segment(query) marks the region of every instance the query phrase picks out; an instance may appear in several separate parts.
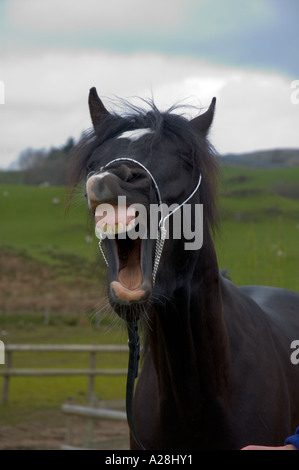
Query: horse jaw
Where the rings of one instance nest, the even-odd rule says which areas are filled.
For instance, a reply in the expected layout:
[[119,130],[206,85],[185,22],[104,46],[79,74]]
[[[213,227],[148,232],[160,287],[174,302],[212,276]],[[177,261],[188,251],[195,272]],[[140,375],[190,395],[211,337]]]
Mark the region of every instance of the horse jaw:
[[95,232],[102,246],[103,238],[106,246],[109,282],[109,296],[111,304],[117,313],[121,312],[121,316],[127,320],[126,316],[131,316],[130,307],[134,305],[135,318],[138,310],[137,305],[146,302],[152,294],[152,281],[151,274],[152,270],[151,253],[151,246],[143,239],[132,235],[133,230],[138,220],[135,209],[131,206],[115,206],[108,204],[99,204],[95,211]]
[[113,245],[114,259],[110,255],[110,260],[113,265],[108,267],[109,279],[109,297],[111,305],[119,316],[127,321],[139,320],[144,311],[143,305],[147,303],[152,294],[152,281],[151,272],[152,268],[151,257],[151,252],[147,240],[136,239],[132,244],[128,255],[122,247],[120,241],[114,240],[109,240],[109,243]]

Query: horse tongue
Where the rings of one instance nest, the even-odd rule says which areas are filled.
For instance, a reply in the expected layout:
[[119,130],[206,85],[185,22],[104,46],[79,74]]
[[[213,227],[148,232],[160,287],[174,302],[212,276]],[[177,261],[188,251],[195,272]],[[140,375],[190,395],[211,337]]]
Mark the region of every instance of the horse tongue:
[[130,206],[120,205],[116,206],[108,204],[101,204],[97,206],[95,213],[95,219],[96,225],[102,226],[105,224],[112,226],[121,222],[126,227],[131,221],[135,219],[136,216],[134,208]]

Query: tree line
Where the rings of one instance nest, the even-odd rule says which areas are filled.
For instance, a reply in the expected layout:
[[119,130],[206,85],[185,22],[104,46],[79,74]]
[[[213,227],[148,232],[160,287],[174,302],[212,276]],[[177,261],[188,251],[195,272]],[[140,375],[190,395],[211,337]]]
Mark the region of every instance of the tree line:
[[22,183],[27,184],[38,185],[46,183],[52,185],[63,185],[67,184],[67,180],[68,166],[70,154],[75,144],[74,138],[70,137],[65,144],[58,148],[54,147],[47,149],[37,149],[29,148],[22,151],[18,158],[18,167],[22,175]]
[[[46,183],[53,185],[66,185],[69,183],[68,178],[68,173],[69,163],[71,159],[71,153],[75,145],[75,140],[71,137],[60,147],[53,147],[49,149],[40,149],[28,148],[21,152],[18,158],[16,166],[19,171],[0,171],[0,183],[6,183],[40,185]],[[278,167],[286,167],[299,166],[299,149],[272,149],[270,150],[258,151],[245,154],[232,154],[222,155],[221,162],[233,165],[241,165],[265,168]]]

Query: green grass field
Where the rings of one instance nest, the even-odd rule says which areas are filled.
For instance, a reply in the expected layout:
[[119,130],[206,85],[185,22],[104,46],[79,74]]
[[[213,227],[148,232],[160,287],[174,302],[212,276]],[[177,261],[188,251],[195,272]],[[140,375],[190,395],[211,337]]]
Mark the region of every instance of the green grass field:
[[[299,196],[298,192],[299,168],[273,169],[266,170],[225,166],[223,170],[223,178],[220,194],[220,203],[222,219],[220,234],[216,241],[220,267],[228,269],[233,281],[239,285],[248,283],[271,284],[299,291],[299,256],[297,246],[299,231]],[[92,243],[86,243],[86,237],[93,236],[93,230],[87,218],[84,198],[78,192],[71,210],[65,216],[64,206],[66,194],[65,188],[59,187],[44,188],[27,186],[3,184],[0,187],[0,210],[1,216],[0,245],[24,252],[32,258],[57,267],[69,264],[78,267],[89,266],[98,256],[97,241],[95,237]],[[280,194],[289,190],[290,194],[286,197]],[[291,188],[294,193],[292,197]]]
[[[259,169],[224,166],[219,200],[222,218],[220,231],[215,241],[220,267],[227,269],[230,277],[236,285],[251,284],[263,284],[286,288],[299,292],[299,196],[298,192],[299,168],[265,170]],[[61,187],[50,187],[44,188],[18,185],[0,184],[0,248],[18,253],[52,268],[58,277],[76,279],[87,277],[91,266],[95,264],[98,256],[97,242],[87,243],[86,237],[94,234],[87,220],[84,197],[76,196],[72,209],[65,215],[64,206],[66,191]],[[51,316],[51,325],[43,325],[43,312],[16,313],[0,314],[0,339],[14,343],[38,343],[125,344],[127,335],[119,321],[116,325],[94,325],[91,320],[84,312],[75,319]],[[87,377],[68,378],[15,378],[11,380],[9,404],[1,410],[2,422],[7,424],[17,422],[24,415],[20,409],[33,410],[39,408],[58,408],[70,395],[80,402],[86,401]],[[14,365],[19,367],[86,367],[89,359],[79,354],[15,354]],[[123,397],[125,392],[125,378],[96,379],[97,392],[102,399]],[[103,355],[99,360],[98,367],[126,367],[127,358]]]
[[277,169],[245,169],[227,166],[223,168],[223,182],[221,188],[220,200],[222,220],[220,235],[216,240],[217,253],[220,267],[228,269],[231,278],[237,285],[256,284],[272,285],[293,290],[299,292],[299,252],[298,248],[299,232],[299,168]]
[[45,187],[1,184],[0,189],[0,207],[1,219],[0,246],[8,246],[18,250],[24,251],[33,258],[52,264],[59,263],[59,258],[71,257],[72,262],[75,257],[89,261],[94,258],[94,249],[92,245],[87,243],[85,239],[90,233],[90,225],[87,218],[83,193],[78,192],[74,199],[74,203],[67,215],[65,211],[67,192],[64,187]]

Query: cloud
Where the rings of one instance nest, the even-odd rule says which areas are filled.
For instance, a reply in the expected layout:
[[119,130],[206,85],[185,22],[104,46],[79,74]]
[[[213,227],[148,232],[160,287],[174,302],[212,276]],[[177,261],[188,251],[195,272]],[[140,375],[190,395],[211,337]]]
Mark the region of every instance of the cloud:
[[291,83],[288,78],[275,74],[256,72],[240,71],[229,78],[220,93],[219,100],[222,105],[218,107],[217,124],[217,133],[215,137],[216,145],[222,153],[233,152],[246,152],[254,150],[274,148],[299,148],[299,137],[296,130],[299,124],[299,107],[291,103]]
[[109,30],[118,31],[142,31],[146,29],[152,32],[153,28],[162,27],[167,31],[176,27],[184,16],[189,6],[195,0],[151,0],[151,2],[141,2],[137,0],[126,0],[122,1],[116,0],[103,1],[95,0],[25,0],[12,0],[9,12],[10,21],[18,28],[25,30],[34,30],[38,32],[54,32],[60,31],[66,33],[72,31],[77,32],[83,30],[87,32],[96,30],[100,32]]
[[[273,2],[266,0],[251,0],[246,2],[237,0],[231,0],[227,1],[219,0],[202,0],[190,6],[190,14],[189,21],[192,25],[191,30],[192,35],[196,27],[201,38],[205,40],[218,40],[228,35],[233,37],[240,32],[245,33],[251,33],[272,23],[276,20],[278,11]],[[222,48],[220,42],[218,47]]]
[[195,57],[223,64],[280,71],[287,73],[295,79],[298,72],[297,47],[299,36],[297,21],[299,10],[298,0],[252,0],[244,2],[237,0],[154,0],[150,2],[141,2],[137,0],[110,0],[105,2],[96,0],[0,0],[0,40],[2,48],[13,53],[21,50],[27,53],[31,50],[37,51],[70,49],[74,51],[90,49],[122,53],[147,52],[170,55],[184,55],[188,57]]
[[[176,103],[190,104],[204,110],[210,103],[213,96],[217,97],[216,117],[211,134],[211,140],[220,153],[235,152],[278,147],[299,147],[298,125],[299,121],[299,105],[292,104],[290,99],[292,90],[290,80],[282,75],[250,71],[244,69],[218,66],[199,60],[182,57],[171,58],[156,54],[135,54],[127,55],[111,54],[101,51],[81,51],[76,53],[68,50],[58,52],[48,52],[43,54],[10,56],[2,57],[3,79],[6,94],[5,104],[0,107],[1,115],[0,166],[7,166],[24,148],[31,147],[37,148],[63,145],[70,135],[78,138],[82,131],[91,126],[87,102],[89,87],[96,86],[99,94],[109,109],[113,106],[115,96],[135,100],[137,95],[144,99],[153,97],[159,108],[166,109]],[[194,116],[195,110],[190,109],[189,117]]]
[[25,0],[10,0],[8,7],[8,17],[10,24],[16,29],[32,31],[39,33],[50,32],[77,33],[81,31],[102,33],[133,32],[141,32],[148,31],[154,34],[162,34],[184,30],[187,35],[195,33],[204,39],[214,38],[233,33],[237,30],[250,30],[265,26],[275,20],[278,13],[278,10],[271,0],[250,0],[250,2],[241,2],[237,0],[230,0],[226,2],[222,0],[153,0],[149,2],[140,2],[140,0],[111,0],[107,2],[96,0]]

